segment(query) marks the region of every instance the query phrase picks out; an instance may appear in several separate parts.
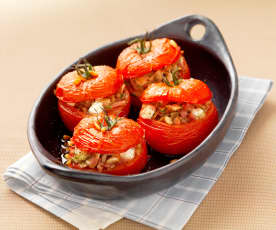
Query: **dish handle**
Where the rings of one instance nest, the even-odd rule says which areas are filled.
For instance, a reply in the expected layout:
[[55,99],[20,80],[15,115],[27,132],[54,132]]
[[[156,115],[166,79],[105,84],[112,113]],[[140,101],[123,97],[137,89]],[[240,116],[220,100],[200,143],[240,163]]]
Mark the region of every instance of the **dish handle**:
[[[157,37],[164,37],[168,35],[177,38],[187,40],[202,46],[206,48],[219,58],[225,64],[231,75],[237,76],[236,72],[230,53],[224,40],[219,30],[212,20],[206,17],[199,15],[190,15],[175,20],[165,24],[152,31],[152,36]],[[198,40],[194,39],[191,33],[192,29],[198,25],[202,25],[205,29],[203,36]]]

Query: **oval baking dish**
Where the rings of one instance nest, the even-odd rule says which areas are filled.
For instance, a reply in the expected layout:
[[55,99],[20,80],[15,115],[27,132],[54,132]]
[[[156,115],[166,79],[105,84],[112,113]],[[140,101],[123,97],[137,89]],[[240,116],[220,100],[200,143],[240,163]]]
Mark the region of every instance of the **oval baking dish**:
[[[217,145],[223,138],[232,120],[234,114],[238,93],[238,83],[236,71],[230,55],[222,36],[213,22],[205,17],[197,15],[191,15],[170,22],[158,28],[151,32],[151,38],[167,37],[175,40],[185,52],[185,57],[191,70],[191,76],[200,79],[207,83],[213,93],[213,100],[219,112],[219,122],[215,128],[202,143],[193,150],[175,162],[139,174],[126,176],[115,176],[98,173],[94,173],[72,169],[63,165],[59,156],[59,139],[64,133],[64,128],[59,116],[57,108],[57,100],[53,92],[57,83],[62,76],[68,72],[74,63],[63,71],[45,88],[36,102],[30,115],[28,123],[28,138],[32,151],[42,168],[51,175],[56,177],[63,187],[64,186],[73,191],[83,192],[83,195],[92,196],[98,198],[109,198],[127,195],[138,196],[157,191],[169,187],[184,178],[204,163],[204,162],[214,151]],[[133,37],[109,44],[92,51],[83,57],[95,65],[99,65],[106,64],[114,67],[116,63],[116,59],[121,51],[127,46],[127,42],[133,39]],[[196,41],[191,38],[191,29],[198,24],[205,26],[205,33],[201,40]]]

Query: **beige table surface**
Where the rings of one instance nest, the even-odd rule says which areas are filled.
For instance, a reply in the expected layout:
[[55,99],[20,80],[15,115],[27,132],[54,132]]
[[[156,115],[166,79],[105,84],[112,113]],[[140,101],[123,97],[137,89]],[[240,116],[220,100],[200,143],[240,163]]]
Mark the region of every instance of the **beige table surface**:
[[[188,14],[203,14],[213,19],[221,30],[230,49],[239,74],[273,79],[276,81],[276,0],[248,1],[208,1],[200,0],[180,1],[166,0],[152,1],[148,0],[140,1],[109,1],[93,0],[81,1],[73,0],[51,1],[30,1],[0,0],[0,64],[1,68],[0,95],[1,104],[0,135],[0,173],[2,174],[6,168],[30,150],[26,136],[26,127],[28,115],[35,100],[44,86],[63,68],[80,56],[99,46],[112,41],[141,33],[169,20]],[[206,229],[259,229],[272,230],[276,229],[276,93],[275,86],[261,110],[257,115],[242,144],[230,161],[226,169],[219,180],[184,228],[185,230]],[[75,228],[13,193],[1,179],[0,184],[0,229],[73,229]],[[112,225],[109,229],[150,229],[142,225],[125,219]]]

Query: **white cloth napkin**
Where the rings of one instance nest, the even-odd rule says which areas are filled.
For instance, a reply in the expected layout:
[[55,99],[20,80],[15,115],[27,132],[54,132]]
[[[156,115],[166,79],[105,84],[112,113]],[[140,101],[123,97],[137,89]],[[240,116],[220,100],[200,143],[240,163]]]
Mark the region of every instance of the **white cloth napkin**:
[[175,230],[182,229],[197,208],[216,182],[226,166],[229,160],[242,141],[245,134],[256,114],[263,104],[266,97],[273,84],[272,80],[244,77],[239,77],[239,96],[236,114],[230,127],[225,137],[216,150],[204,164],[204,165],[188,177],[172,187],[160,192],[140,198],[132,198],[126,197],[114,200],[104,201],[83,197],[79,194],[73,194],[60,187],[57,179],[45,174],[31,153],[29,153],[9,167],[4,174],[4,179],[10,188],[18,194],[66,221],[80,229],[102,229],[119,220],[120,218],[125,217],[158,229]]

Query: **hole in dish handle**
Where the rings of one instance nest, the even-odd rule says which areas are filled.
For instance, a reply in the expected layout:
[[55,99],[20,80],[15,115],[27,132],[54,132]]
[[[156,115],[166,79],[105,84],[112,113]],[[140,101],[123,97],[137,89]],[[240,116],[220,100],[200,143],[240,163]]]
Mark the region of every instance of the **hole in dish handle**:
[[[230,54],[223,38],[220,32],[215,24],[211,20],[206,17],[199,15],[189,15],[191,16],[186,16],[175,20],[163,25],[156,29],[152,32],[153,36],[163,37],[170,36],[181,39],[189,40],[193,42],[201,45],[209,50],[221,59],[227,67],[228,69],[232,69],[235,72],[234,66]],[[193,29],[197,27],[199,25],[205,29],[203,34],[201,33],[202,37],[199,39],[195,39],[193,36]]]

